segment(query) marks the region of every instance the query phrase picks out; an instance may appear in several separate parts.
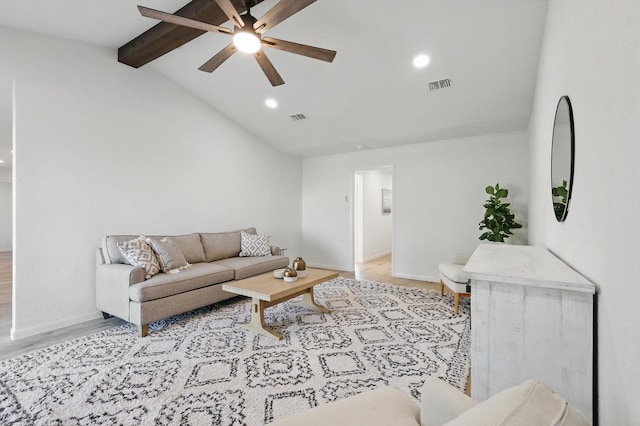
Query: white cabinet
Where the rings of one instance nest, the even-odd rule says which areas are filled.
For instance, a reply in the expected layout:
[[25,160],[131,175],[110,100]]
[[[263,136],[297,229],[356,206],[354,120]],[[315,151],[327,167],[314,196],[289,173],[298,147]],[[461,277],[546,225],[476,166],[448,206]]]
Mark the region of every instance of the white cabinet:
[[560,260],[543,247],[496,244],[482,244],[476,250],[463,269],[470,275],[472,292],[471,303],[472,337],[471,352],[471,392],[474,399],[481,401],[506,388],[531,378],[543,381],[565,398],[593,423],[593,369],[594,303],[595,285]]

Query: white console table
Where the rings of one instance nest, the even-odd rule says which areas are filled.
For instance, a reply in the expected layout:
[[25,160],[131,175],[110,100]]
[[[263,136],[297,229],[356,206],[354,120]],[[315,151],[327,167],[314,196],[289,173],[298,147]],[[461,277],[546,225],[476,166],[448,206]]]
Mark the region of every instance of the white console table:
[[472,295],[471,301],[472,336],[471,349],[471,392],[474,399],[481,401],[506,388],[531,378],[543,381],[565,398],[593,423],[593,333],[595,285],[560,260],[543,247],[496,244],[482,244],[475,251],[463,269],[470,275]]

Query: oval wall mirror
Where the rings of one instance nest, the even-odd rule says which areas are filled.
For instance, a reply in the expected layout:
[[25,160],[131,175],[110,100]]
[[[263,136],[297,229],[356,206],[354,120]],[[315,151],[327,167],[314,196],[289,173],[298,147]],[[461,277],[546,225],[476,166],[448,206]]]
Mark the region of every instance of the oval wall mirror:
[[568,96],[562,96],[557,105],[553,130],[552,142],[551,165],[551,186],[553,205],[555,216],[559,223],[566,219],[568,212],[573,180],[575,144],[573,115],[571,103]]

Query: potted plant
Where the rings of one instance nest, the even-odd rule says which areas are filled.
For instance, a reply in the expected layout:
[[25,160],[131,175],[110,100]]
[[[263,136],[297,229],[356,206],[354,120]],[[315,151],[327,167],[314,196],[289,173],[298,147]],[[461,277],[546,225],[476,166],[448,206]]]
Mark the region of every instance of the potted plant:
[[513,234],[512,229],[522,228],[522,225],[515,221],[515,216],[510,209],[510,203],[504,203],[502,200],[508,197],[508,190],[500,187],[498,183],[494,186],[487,186],[485,190],[491,197],[484,203],[485,211],[483,220],[479,222],[479,230],[487,230],[478,238],[481,240],[486,240],[494,242],[503,242]]
[[[560,221],[565,213],[567,202],[568,195],[567,180],[563,180],[563,184],[564,185],[552,188],[553,204],[556,217],[557,217]],[[558,196],[561,200],[556,200]]]

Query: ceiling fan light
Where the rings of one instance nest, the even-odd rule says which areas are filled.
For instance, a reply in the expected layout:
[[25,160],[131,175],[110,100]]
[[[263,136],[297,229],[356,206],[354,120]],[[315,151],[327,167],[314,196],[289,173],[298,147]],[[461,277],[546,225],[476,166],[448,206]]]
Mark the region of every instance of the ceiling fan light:
[[247,31],[236,31],[233,38],[234,45],[241,51],[247,53],[253,54],[260,50],[261,44],[260,39],[256,35],[251,33]]

